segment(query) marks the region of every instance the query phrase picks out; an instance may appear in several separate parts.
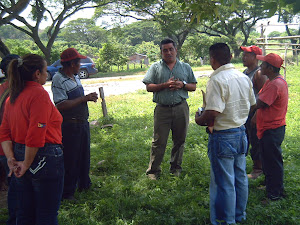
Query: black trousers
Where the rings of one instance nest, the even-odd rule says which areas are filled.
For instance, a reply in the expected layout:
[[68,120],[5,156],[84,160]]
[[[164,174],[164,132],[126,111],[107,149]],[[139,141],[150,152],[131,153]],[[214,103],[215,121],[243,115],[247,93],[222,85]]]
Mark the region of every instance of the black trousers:
[[[260,160],[260,159],[259,140],[257,136],[257,131],[256,126],[251,126],[251,120],[254,115],[255,111],[250,114],[249,115],[245,125],[246,129],[247,138],[248,142],[248,148],[247,152],[248,154],[249,147],[250,149],[250,155],[253,161]],[[250,147],[250,143],[251,145],[251,149]]]
[[281,145],[284,139],[285,133],[285,126],[274,129],[266,130],[263,135],[263,136],[260,140],[260,148],[263,171],[265,175],[266,181],[266,185],[267,197],[271,199],[275,200],[283,196],[283,192],[284,188],[283,183],[283,174],[284,176],[283,167],[283,162]]
[[89,176],[90,164],[90,133],[89,124],[87,121],[83,123],[74,123],[62,122],[62,131],[63,139],[62,137],[64,157],[65,172],[64,183],[63,198],[66,198],[70,196],[74,195],[76,188],[81,189],[88,189],[91,184],[91,181]]

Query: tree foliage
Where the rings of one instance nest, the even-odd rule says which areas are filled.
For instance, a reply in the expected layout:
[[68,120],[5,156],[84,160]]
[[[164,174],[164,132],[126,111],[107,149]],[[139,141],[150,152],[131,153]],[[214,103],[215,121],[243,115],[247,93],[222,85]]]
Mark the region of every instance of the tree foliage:
[[[48,63],[50,63],[51,49],[58,34],[61,28],[62,23],[68,18],[73,15],[77,12],[83,9],[95,7],[99,7],[103,6],[112,2],[114,0],[97,0],[97,5],[93,4],[93,2],[88,0],[67,0],[69,1],[62,0],[48,1],[36,0],[32,2],[31,6],[32,8],[31,13],[31,17],[34,21],[33,25],[29,22],[28,17],[24,17],[16,14],[15,19],[24,24],[21,26],[17,25],[14,21],[6,21],[5,23],[10,25],[23,32],[30,36],[32,38],[43,53]],[[39,34],[39,29],[42,21],[47,20],[51,25],[47,29],[47,37],[48,39],[46,43],[43,42]],[[15,15],[14,11],[10,11],[5,9],[6,14]],[[25,26],[27,29],[22,28]]]
[[179,51],[187,37],[190,32],[197,26],[196,22],[192,20],[192,13],[188,10],[182,9],[181,5],[172,0],[146,1],[131,0],[127,1],[122,1],[117,5],[108,9],[111,14],[124,16],[127,17],[133,17],[140,20],[144,19],[156,21],[161,31],[163,36],[172,38],[173,40],[177,42]]
[[61,31],[58,36],[58,38],[68,42],[72,44],[78,43],[80,44],[84,44],[96,47],[101,47],[101,43],[106,43],[107,41],[107,31],[101,28],[95,24],[95,20],[91,19],[81,18],[74,20],[65,25]]
[[[25,40],[31,38],[23,32],[9,25],[3,25],[1,26],[0,27],[0,37],[5,40],[6,39],[14,39]],[[23,28],[26,29],[26,27]]]
[[[11,0],[4,0],[0,2],[0,27],[5,24],[15,19],[29,4],[30,0],[21,0],[17,1]],[[1,35],[0,37],[0,56],[3,57],[8,54],[10,53],[10,51],[1,39]]]
[[[250,32],[252,32],[254,27],[259,20],[266,18],[268,18],[268,11],[265,10],[263,3],[259,0],[250,0],[245,3],[235,6],[235,10],[231,10],[233,5],[229,4],[224,4],[218,8],[219,10],[220,16],[214,20],[204,21],[200,23],[200,27],[198,30],[199,33],[209,34],[208,35],[221,37],[230,45],[233,50],[235,57],[238,57],[240,52],[240,45],[248,45],[248,40],[250,36]],[[242,35],[239,40],[237,38],[240,31]]]
[[112,33],[116,38],[119,42],[133,46],[140,44],[143,42],[153,42],[157,45],[161,40],[162,36],[162,32],[157,22],[146,20],[142,20],[144,21],[139,21],[128,24],[122,27],[120,26],[111,29]]
[[116,43],[112,43],[108,42],[109,43],[105,43],[101,49],[99,51],[99,57],[97,61],[97,63],[99,71],[103,72],[107,72],[111,69],[110,68],[112,65],[121,66],[125,65],[128,59],[127,57],[122,54],[122,51],[121,46]]
[[141,44],[137,45],[136,44],[135,52],[140,54],[147,55],[151,62],[157,61],[160,57],[160,50],[159,45],[155,44],[152,40],[151,42],[142,42]]

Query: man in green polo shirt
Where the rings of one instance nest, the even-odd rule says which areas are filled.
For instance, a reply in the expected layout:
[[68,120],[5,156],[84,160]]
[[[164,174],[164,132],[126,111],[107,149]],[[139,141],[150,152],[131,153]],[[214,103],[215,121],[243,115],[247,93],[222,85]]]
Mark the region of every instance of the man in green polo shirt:
[[153,100],[156,104],[154,112],[154,131],[149,166],[146,173],[150,179],[156,180],[161,173],[161,169],[160,165],[163,159],[170,129],[172,132],[173,147],[171,152],[170,167],[170,172],[178,177],[182,169],[181,166],[184,147],[189,121],[189,108],[186,100],[188,97],[188,91],[195,91],[197,82],[192,70],[188,64],[181,62],[176,58],[177,52],[175,42],[171,39],[168,38],[161,41],[160,46],[162,60],[151,65],[143,80],[146,85],[147,92],[153,92]]

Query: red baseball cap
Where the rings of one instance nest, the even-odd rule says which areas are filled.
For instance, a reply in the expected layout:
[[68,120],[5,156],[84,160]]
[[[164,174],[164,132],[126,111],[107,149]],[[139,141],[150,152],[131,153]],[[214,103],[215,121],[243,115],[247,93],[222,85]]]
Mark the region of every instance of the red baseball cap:
[[83,59],[87,58],[87,57],[80,54],[79,54],[77,50],[73,48],[69,48],[65,50],[61,53],[60,58],[61,58],[61,62],[65,62],[70,61],[77,58]]
[[261,55],[257,55],[256,58],[259,60],[267,62],[273,66],[278,68],[282,67],[283,61],[283,59],[278,55],[274,53],[271,53],[265,56]]
[[262,50],[258,47],[254,45],[251,45],[253,46],[245,47],[241,46],[240,48],[245,52],[252,52],[256,54],[257,55],[262,55]]

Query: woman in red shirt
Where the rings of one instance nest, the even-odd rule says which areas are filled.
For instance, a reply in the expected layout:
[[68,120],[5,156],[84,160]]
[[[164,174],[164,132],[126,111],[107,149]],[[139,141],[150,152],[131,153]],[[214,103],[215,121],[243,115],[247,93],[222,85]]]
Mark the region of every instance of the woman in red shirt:
[[61,129],[62,117],[51,101],[48,94],[42,86],[46,82],[47,74],[47,63],[41,56],[33,54],[28,54],[21,58],[13,60],[10,64],[8,71],[10,96],[6,104],[2,124],[0,128],[0,139],[5,155],[6,155],[9,168],[15,182],[18,197],[17,222],[21,224],[31,225],[58,224],[57,216],[62,194],[64,172],[63,153],[61,147],[61,139],[62,141]]

